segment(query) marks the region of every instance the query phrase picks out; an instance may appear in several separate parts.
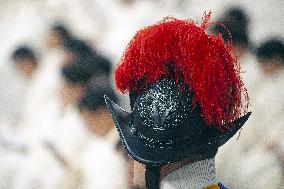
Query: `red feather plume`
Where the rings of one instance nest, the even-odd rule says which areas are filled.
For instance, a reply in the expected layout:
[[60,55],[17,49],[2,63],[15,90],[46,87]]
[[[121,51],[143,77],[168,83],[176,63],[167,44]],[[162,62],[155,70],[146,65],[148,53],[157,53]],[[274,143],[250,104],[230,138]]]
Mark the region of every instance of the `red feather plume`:
[[181,20],[173,18],[168,18],[151,26],[149,26],[137,32],[133,39],[129,43],[115,71],[115,79],[117,88],[124,93],[131,91],[139,91],[164,77],[172,77],[172,73],[171,69],[174,68],[174,79],[177,81],[185,81],[190,87],[194,94],[193,105],[199,104],[205,121],[210,125],[214,125],[221,130],[229,126],[228,123],[236,119],[241,115],[243,111],[247,112],[248,102],[248,95],[246,90],[240,77],[240,67],[237,60],[232,55],[233,50],[231,44],[226,44],[220,35],[208,34],[204,31],[209,25],[210,14],[205,16],[204,23],[200,26],[196,25],[193,21],[187,20]]

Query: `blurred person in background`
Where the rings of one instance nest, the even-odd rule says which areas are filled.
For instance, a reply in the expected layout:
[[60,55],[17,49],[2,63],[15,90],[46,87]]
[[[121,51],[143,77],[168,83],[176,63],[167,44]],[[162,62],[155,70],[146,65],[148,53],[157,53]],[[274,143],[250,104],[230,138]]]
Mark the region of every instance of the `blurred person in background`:
[[[38,71],[39,63],[38,57],[33,49],[27,45],[22,45],[16,47],[11,56],[13,62],[13,66],[10,71],[8,64],[4,73],[0,75],[1,81],[0,87],[1,99],[1,116],[7,115],[1,119],[0,132],[0,188],[13,188],[19,170],[22,165],[21,163],[25,158],[28,149],[28,145],[22,136],[22,130],[24,129],[23,120],[23,112],[28,96],[28,92],[34,80],[34,78]],[[6,74],[11,74],[10,76]]]
[[74,36],[68,28],[63,22],[56,22],[51,26],[49,31],[48,32],[47,38],[46,40],[47,44],[46,44],[48,48],[52,49],[53,48],[62,48],[65,43],[65,42],[74,38],[75,38]]
[[[261,43],[257,50],[257,58],[260,65],[262,71],[265,77],[263,80],[263,87],[256,99],[259,104],[263,107],[269,108],[272,112],[268,113],[272,115],[268,115],[263,112],[260,116],[263,116],[265,120],[269,119],[273,120],[273,124],[271,124],[265,128],[270,131],[265,135],[266,139],[267,150],[273,154],[277,160],[278,164],[281,168],[282,182],[282,186],[284,186],[284,142],[282,138],[284,133],[284,121],[283,117],[284,109],[284,94],[281,89],[284,87],[284,42],[277,38],[271,38]],[[263,100],[268,100],[273,94],[274,98],[270,99],[270,103],[264,104]]]
[[34,75],[34,74],[38,67],[38,62],[39,62],[35,52],[34,51],[31,47],[27,46],[19,46],[14,52],[12,56],[13,58],[13,60],[18,70],[21,74],[22,77],[27,80],[31,80]]
[[[283,131],[284,95],[284,91],[280,89],[284,88],[283,55],[283,42],[279,40],[274,39],[263,42],[257,49],[257,58],[259,66],[261,69],[261,77],[259,77],[257,84],[259,88],[257,92],[253,97],[252,106],[254,116],[248,121],[248,125],[245,127],[238,140],[237,139],[232,142],[221,151],[223,152],[219,157],[219,168],[225,181],[229,183],[228,185],[235,188],[246,186],[249,188],[266,189],[275,189],[279,188],[283,179],[282,174],[283,174],[282,159],[281,155]],[[224,151],[226,153],[230,152],[230,157],[223,155]],[[234,175],[228,175],[228,172],[234,170]],[[236,178],[240,181],[239,183],[233,182]]]
[[[117,97],[115,93],[111,88],[107,88],[97,87],[96,88],[89,86],[86,91],[84,95],[80,100],[78,104],[79,109],[80,113],[91,136],[95,136],[99,138],[102,138],[107,141],[110,142],[114,149],[115,145],[119,139],[118,136],[114,135],[112,135],[112,131],[114,131],[115,129],[113,122],[104,101],[104,95],[109,95],[113,97],[114,101],[117,101]],[[116,136],[116,139],[114,139],[114,136]]]
[[[40,110],[31,105],[38,99],[40,87],[38,82],[41,75],[39,70],[41,65],[39,59],[31,48],[27,46],[21,46],[15,50],[12,56],[18,72],[19,72],[18,76],[22,81],[22,86],[26,89],[21,91],[23,97],[20,99],[22,107],[21,111],[20,120],[14,125],[6,125],[6,132],[2,132],[1,138],[4,141],[0,142],[7,148],[1,149],[1,188],[29,189],[44,188],[64,188],[62,184],[68,185],[65,179],[64,170],[63,170],[54,157],[46,148],[44,144],[45,137],[49,134],[47,129],[42,125],[33,124],[40,116],[40,111],[46,107],[43,105]],[[30,111],[32,115],[30,120],[28,120],[26,115]]]
[[[94,188],[107,189],[112,188],[123,189],[127,188],[127,178],[126,173],[127,169],[126,162],[123,158],[123,154],[120,154],[115,147],[119,140],[114,124],[104,101],[104,95],[106,94],[112,96],[115,100],[117,98],[114,92],[111,88],[89,86],[78,104],[79,110],[89,134],[89,139],[80,161],[82,174],[84,182],[83,181],[82,189],[90,189]],[[111,182],[107,180],[111,178]]]
[[77,108],[78,103],[86,91],[87,85],[93,77],[95,73],[96,62],[84,59],[78,59],[71,64],[67,64],[62,67],[60,71],[61,75],[61,80],[60,87],[58,91],[58,95],[57,102],[51,103],[43,117],[41,121],[41,125],[46,125],[47,128],[51,126],[53,128],[49,132],[54,132],[55,136],[53,143],[57,145],[56,148],[70,160],[67,161],[76,161],[77,156],[83,148],[87,134],[84,125]]
[[[19,113],[18,117],[14,117],[15,121],[12,125],[6,123],[6,128],[11,129],[22,129],[24,125],[24,117],[28,102],[30,97],[30,93],[33,92],[33,86],[35,82],[36,78],[38,74],[38,69],[40,62],[34,50],[30,46],[24,45],[16,48],[12,54],[12,58],[14,65],[16,69],[17,76],[17,81],[11,80],[15,83],[8,83],[11,81],[5,81],[10,85],[5,87],[7,88],[3,88],[3,92],[7,91],[9,92],[10,87],[21,95],[17,96],[9,96],[13,100],[17,100],[20,102],[17,107],[6,107],[9,108],[13,108],[18,109]],[[2,98],[1,101],[9,101],[9,99]],[[13,88],[14,86],[18,87],[17,89]],[[10,134],[6,133],[7,137]]]
[[92,78],[91,83],[94,87],[95,89],[96,87],[103,88],[113,88],[112,77],[111,79],[112,69],[112,64],[110,60],[109,60],[105,57],[101,55],[97,54],[94,59],[94,60],[96,63],[96,64],[94,72],[94,76]]
[[[58,142],[59,146],[62,141],[62,149],[59,148],[59,151],[66,151],[66,156],[71,158],[76,156],[82,150],[82,146],[84,143],[85,135],[85,131],[82,120],[77,109],[77,104],[84,94],[86,90],[87,85],[93,75],[93,73],[88,64],[91,63],[80,60],[73,64],[66,65],[61,68],[61,83],[59,91],[59,111],[54,121],[55,126],[55,130],[59,131],[57,140],[58,138],[57,144]],[[52,109],[49,111],[53,111]]]
[[1,113],[0,118],[0,122],[13,122],[15,125],[22,117],[23,107],[26,97],[27,90],[33,81],[38,70],[39,64],[39,60],[36,53],[30,46],[26,45],[22,45],[16,47],[12,53],[11,58],[13,64],[9,64],[4,67],[6,68],[1,69],[0,80],[1,80],[0,89],[1,100],[0,107],[0,111]]
[[245,54],[248,49],[250,45],[249,36],[249,18],[246,12],[243,8],[237,7],[230,7],[216,22],[222,24],[226,27],[224,27],[221,25],[215,25],[213,28],[213,32],[216,33],[220,33],[225,41],[228,42],[232,42],[235,49],[237,53],[237,55],[240,59]]
[[46,34],[46,35],[43,46],[43,65],[41,69],[42,73],[41,72],[42,78],[42,84],[46,89],[46,93],[47,91],[49,95],[53,95],[58,88],[60,77],[59,71],[64,57],[64,52],[63,47],[66,41],[70,40],[74,38],[72,33],[68,28],[63,22],[57,22],[53,24],[52,24],[48,30]]
[[58,90],[60,82],[60,70],[61,64],[64,59],[64,53],[63,46],[65,42],[73,37],[73,35],[66,25],[60,22],[57,22],[49,27],[43,42],[41,50],[42,50],[42,55],[41,64],[38,69],[39,69],[35,84],[34,85],[33,90],[30,94],[30,100],[27,107],[25,111],[25,123],[29,125],[35,124],[34,117],[34,112],[37,112],[37,114],[43,114],[45,110],[40,107],[50,106],[48,105],[55,97],[56,99],[56,94]]
[[29,143],[31,143],[31,149],[22,172],[22,176],[18,178],[17,185],[21,188],[28,188],[32,186],[40,188],[75,188],[80,186],[81,180],[81,176],[79,168],[77,168],[77,163],[81,153],[84,151],[87,137],[87,134],[82,120],[77,109],[77,104],[85,92],[86,86],[93,74],[90,68],[90,62],[86,62],[82,60],[79,60],[72,64],[65,65],[60,69],[61,81],[57,98],[50,99],[46,105],[41,108],[45,110],[39,115],[34,115],[33,125],[26,129],[25,135],[29,138]]
[[84,69],[83,70],[83,65],[78,62],[76,64],[70,65],[65,65],[61,70],[62,81],[62,85],[60,91],[62,104],[65,108],[66,107],[70,105],[72,106],[76,104],[76,103],[81,97],[84,93],[86,85],[90,76],[88,73],[87,75]]
[[[222,37],[226,43],[231,43],[234,49],[233,53],[234,57],[239,59],[242,73],[241,74],[244,83],[248,91],[250,98],[250,103],[253,104],[253,94],[260,88],[255,84],[259,81],[260,70],[255,57],[251,50],[250,31],[250,15],[248,15],[244,8],[240,7],[230,7],[217,19],[214,25],[210,28],[212,32],[218,35],[222,35]],[[244,128],[248,126],[251,119],[250,119]],[[223,148],[229,145],[225,145]],[[224,168],[226,167],[224,164]]]
[[67,54],[71,55],[70,58],[65,59],[65,60],[69,60],[62,64],[65,65],[73,64],[78,66],[82,65],[85,70],[89,70],[86,76],[90,78],[89,81],[95,90],[97,87],[100,88],[112,89],[113,87],[111,75],[112,71],[112,64],[110,60],[102,54],[94,53],[91,46],[90,47],[88,43],[81,40],[73,40],[67,42],[65,48],[67,52]]
[[270,77],[277,76],[281,73],[282,67],[284,63],[284,46],[283,42],[280,39],[274,38],[263,41],[257,49],[257,58],[263,72],[266,76]]
[[[242,132],[238,134],[230,141],[220,149],[220,152],[216,158],[219,177],[223,179],[226,185],[232,188],[275,188],[279,187],[278,176],[279,172],[274,156],[268,153],[263,148],[263,144],[265,141],[263,135],[268,128],[270,123],[273,119],[257,112],[267,110],[266,104],[270,104],[271,100],[268,99],[264,100],[260,91],[262,90],[266,80],[263,80],[264,76],[260,66],[257,62],[257,60],[251,49],[249,22],[250,18],[242,8],[236,7],[232,7],[217,21],[225,26],[217,25],[213,28],[213,32],[217,33],[221,33],[222,37],[228,42],[232,42],[236,55],[240,62],[243,81],[247,89],[250,96],[251,111],[253,112],[253,116],[244,127]],[[270,109],[274,112],[275,108],[273,104]],[[261,103],[257,101],[257,96],[261,98]],[[272,91],[270,87],[264,90]],[[276,98],[281,99],[281,95]],[[260,122],[262,126],[260,128]],[[237,180],[240,182],[235,182]]]
[[53,84],[54,85],[58,84],[59,79],[60,81],[59,74],[59,70],[64,57],[64,46],[66,42],[67,41],[72,40],[75,38],[70,29],[68,29],[67,25],[62,22],[54,22],[56,23],[52,24],[47,32],[46,37],[43,44],[44,48],[43,47],[44,53],[43,65],[42,71],[45,73],[41,75],[44,78],[49,77],[48,82],[50,82],[51,88]]
[[94,50],[92,46],[87,42],[83,40],[74,38],[72,38],[67,40],[66,40],[63,46],[64,52],[65,55],[62,63],[63,65],[67,64],[71,64],[80,59],[84,59],[86,61],[92,61],[92,60],[95,56],[96,55]]
[[[2,92],[5,94],[5,92],[9,92],[9,90],[14,90],[16,96],[9,96],[7,100],[4,98],[0,100],[10,102],[10,100],[14,101],[18,101],[17,106],[13,107],[6,107],[9,112],[9,108],[13,108],[18,112],[17,116],[13,117],[13,121],[10,123],[7,122],[3,124],[3,129],[6,128],[7,134],[2,129],[3,135],[9,136],[10,134],[13,139],[15,132],[24,129],[25,114],[27,110],[28,106],[27,106],[30,99],[30,96],[33,91],[35,83],[39,73],[38,69],[40,65],[40,61],[36,53],[31,47],[26,45],[22,45],[17,47],[12,54],[13,65],[15,68],[15,73],[14,77],[16,77],[15,80],[9,80],[3,81],[3,85],[0,87],[4,87]],[[9,130],[11,132],[9,135]]]
[[222,35],[223,39],[228,43],[232,42],[232,44],[235,50],[236,56],[239,60],[241,64],[241,69],[243,73],[242,76],[244,82],[252,99],[258,88],[256,84],[260,76],[260,69],[258,65],[254,54],[252,53],[250,37],[250,30],[249,26],[250,17],[243,8],[239,7],[231,7],[218,19],[216,24],[212,28],[212,32]]
[[85,91],[86,87],[88,83],[92,78],[94,74],[94,70],[95,64],[94,62],[87,62],[84,60],[79,60],[72,64],[68,64],[63,66],[61,70],[62,82],[60,92],[62,104],[65,107],[69,106],[76,107],[77,102],[78,102],[83,95]]

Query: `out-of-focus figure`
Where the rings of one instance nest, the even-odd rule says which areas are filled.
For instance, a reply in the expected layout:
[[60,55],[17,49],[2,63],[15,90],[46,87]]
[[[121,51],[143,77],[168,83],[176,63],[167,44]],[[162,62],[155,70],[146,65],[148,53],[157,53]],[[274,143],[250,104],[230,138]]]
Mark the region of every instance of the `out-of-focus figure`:
[[[255,148],[249,152],[248,160],[243,162],[243,167],[249,167],[243,173],[243,177],[248,182],[252,183],[257,182],[262,183],[267,186],[265,188],[280,188],[280,182],[283,181],[283,177],[281,178],[283,171],[279,157],[280,151],[272,153],[268,150],[270,145],[277,145],[282,143],[283,126],[284,100],[284,91],[280,89],[284,88],[284,74],[283,70],[284,62],[284,46],[282,41],[274,39],[272,40],[267,40],[260,45],[257,50],[257,56],[261,69],[262,77],[259,81],[259,85],[260,89],[254,97],[254,116],[252,120],[253,125],[250,129],[251,137],[246,140],[251,141],[255,141]],[[248,166],[255,165],[254,168]],[[249,181],[254,179],[254,182]],[[257,158],[259,158],[257,162]]]
[[[257,85],[259,90],[254,95],[252,101],[253,116],[248,123],[249,124],[240,135],[239,139],[230,143],[223,151],[230,151],[230,157],[225,158],[224,154],[221,154],[220,159],[220,164],[219,168],[223,171],[221,177],[224,177],[231,187],[240,187],[247,186],[248,188],[267,189],[275,189],[280,188],[281,182],[283,179],[283,169],[280,165],[282,164],[281,149],[275,146],[281,146],[281,142],[283,130],[284,93],[282,89],[284,86],[283,61],[283,45],[281,41],[276,40],[273,40],[262,43],[257,51],[257,56],[261,70],[261,77],[259,77]],[[234,171],[234,175],[225,175],[227,174],[226,170]],[[236,180],[242,185],[237,185],[235,181]],[[227,170],[223,169],[225,164]]]
[[87,84],[92,77],[92,73],[88,62],[84,62],[83,60],[79,60],[72,64],[65,65],[60,69],[61,79],[60,91],[57,92],[58,96],[49,100],[49,102],[44,108],[44,113],[37,115],[31,128],[27,128],[25,135],[29,137],[29,141],[31,144],[31,151],[25,163],[25,165],[22,171],[22,176],[17,181],[19,188],[27,188],[32,185],[42,188],[76,188],[80,186],[81,180],[81,174],[79,169],[77,169],[78,159],[85,148],[87,135],[82,121],[77,110],[77,103],[84,93]]
[[48,33],[46,41],[48,43],[46,44],[48,48],[52,49],[53,48],[59,48],[63,46],[65,42],[69,40],[74,38],[73,34],[71,33],[65,24],[58,22],[52,25],[49,32]]
[[112,63],[106,58],[101,55],[96,55],[95,59],[94,60],[95,64],[96,64],[94,72],[94,76],[92,78],[91,83],[96,89],[96,87],[103,88],[110,88],[114,87],[112,85],[111,75],[112,71]]
[[50,101],[53,101],[53,98],[56,98],[56,95],[59,88],[60,80],[60,70],[61,64],[64,58],[63,46],[67,40],[73,39],[73,35],[69,30],[64,24],[58,22],[52,25],[47,33],[46,39],[42,45],[43,47],[42,57],[41,64],[38,69],[38,73],[34,80],[35,80],[33,86],[29,95],[29,102],[27,102],[25,110],[25,123],[29,125],[35,124],[34,118],[35,116],[36,111],[38,116],[45,113],[43,107],[49,106]]
[[252,99],[254,95],[258,89],[256,82],[258,82],[260,75],[261,75],[260,70],[254,55],[251,51],[251,46],[249,26],[249,22],[250,18],[244,9],[239,7],[232,7],[225,12],[217,22],[217,24],[211,29],[215,33],[220,33],[226,42],[231,42],[235,50],[236,55],[239,60],[241,64],[241,69],[243,73],[242,76],[244,82]]
[[23,47],[18,47],[15,51],[12,56],[17,68],[21,74],[26,80],[30,80],[33,76],[38,67],[38,60],[35,54],[35,53],[30,47],[26,46],[21,46]]
[[[270,106],[271,112],[267,113],[267,105],[272,103],[271,93],[269,99],[263,99],[264,91],[280,95],[276,97],[277,101],[281,99],[280,91],[273,91],[272,86],[264,89],[266,80],[264,74],[261,69],[262,67],[257,63],[257,59],[252,52],[249,35],[249,18],[242,8],[231,8],[223,15],[219,22],[225,26],[217,26],[213,29],[216,33],[220,32],[225,40],[232,43],[235,49],[237,57],[241,61],[242,78],[250,96],[251,111],[253,112],[253,116],[248,121],[242,132],[238,134],[230,141],[220,149],[220,152],[217,157],[217,168],[220,178],[223,179],[225,184],[232,188],[258,188],[273,189],[279,187],[279,169],[276,163],[274,156],[266,151],[264,147],[266,133],[270,132],[271,128],[271,121],[276,112],[274,105]],[[277,83],[274,79],[273,85]]]
[[13,188],[15,183],[15,179],[21,166],[29,147],[21,135],[21,132],[23,128],[23,117],[25,104],[27,100],[30,87],[34,81],[34,78],[38,70],[39,62],[38,58],[34,50],[30,46],[24,45],[17,47],[12,54],[13,65],[10,70],[8,65],[4,72],[0,74],[1,82],[0,89],[1,97],[0,110],[1,108],[0,139],[0,188]]
[[26,97],[26,92],[28,87],[33,80],[36,74],[37,70],[39,66],[38,63],[38,59],[36,54],[31,47],[26,45],[22,45],[17,47],[14,51],[11,56],[13,64],[6,65],[1,69],[0,80],[1,80],[0,89],[1,102],[0,103],[0,123],[4,122],[14,122],[11,124],[15,124],[21,119],[22,115],[23,108]]
[[[82,149],[82,146],[84,146],[85,132],[82,120],[79,115],[77,108],[77,104],[78,102],[84,94],[87,84],[90,80],[93,75],[92,69],[90,68],[89,63],[81,60],[73,64],[63,66],[61,69],[61,77],[62,77],[59,94],[59,114],[57,115],[57,119],[54,120],[56,125],[54,129],[59,132],[56,137],[56,144],[58,144],[58,150],[62,152],[67,157],[71,159],[75,159]],[[51,113],[54,109],[50,109]]]
[[244,55],[249,47],[249,27],[248,29],[249,23],[249,18],[246,13],[242,8],[237,7],[233,7],[229,9],[228,9],[221,17],[218,22],[224,25],[225,26],[219,25],[215,25],[213,29],[213,31],[217,33],[221,33],[224,40],[228,42],[232,42],[237,54],[241,59],[243,55]]
[[[103,189],[114,188],[120,188],[122,189],[127,187],[126,167],[126,163],[121,154],[115,148],[119,140],[111,117],[104,101],[104,95],[108,95],[116,99],[117,98],[114,92],[111,88],[94,87],[89,87],[80,101],[78,105],[82,117],[89,132],[89,141],[85,150],[82,155],[81,164],[84,181],[82,188],[85,189],[99,188]],[[111,177],[111,182],[107,181]]]
[[[274,155],[276,159],[277,164],[281,169],[281,176],[282,186],[284,186],[284,166],[283,162],[284,158],[284,143],[283,139],[284,129],[284,121],[283,117],[284,109],[284,94],[283,90],[284,84],[284,44],[281,40],[276,38],[272,38],[267,40],[260,45],[257,50],[257,57],[262,71],[264,75],[262,82],[263,87],[262,88],[257,96],[256,101],[259,106],[257,111],[260,121],[259,125],[260,129],[265,129],[269,132],[265,133],[261,133],[259,130],[257,134],[261,137],[265,137],[264,147],[266,144],[267,151]],[[269,114],[266,110],[274,110],[271,112],[269,111]],[[269,103],[265,103],[265,102],[269,100]],[[260,109],[264,107],[266,109]]]
[[[71,64],[80,59],[83,59],[87,61],[87,59],[92,59],[94,58],[95,54],[95,52],[91,45],[87,42],[83,40],[74,38],[72,38],[70,39],[65,41],[64,46],[63,44],[64,53],[65,55],[62,63],[63,65],[67,64]],[[91,61],[93,60],[89,60]]]
[[270,39],[264,42],[259,46],[257,50],[257,54],[258,62],[260,63],[262,71],[263,71],[265,75],[270,77],[271,76],[280,74],[282,70],[281,70],[284,63],[284,46],[283,42],[279,39],[275,38],[271,39]]
[[76,105],[76,104],[83,95],[87,84],[92,75],[87,71],[89,70],[83,70],[87,68],[82,64],[84,64],[83,60],[72,65],[66,65],[62,68],[61,73],[63,78],[60,92],[62,104],[65,107],[72,106]]
[[114,149],[116,142],[117,144],[117,140],[119,140],[118,136],[112,135],[112,131],[116,130],[115,129],[113,122],[104,101],[103,96],[106,95],[110,96],[116,101],[117,98],[114,92],[109,88],[102,88],[98,87],[94,88],[90,86],[86,91],[84,95],[79,102],[78,106],[80,110],[80,113],[84,120],[88,130],[91,135],[100,138],[104,138],[104,140],[109,140]]
[[46,89],[51,95],[55,93],[55,92],[58,88],[60,78],[60,74],[59,72],[64,56],[64,52],[63,47],[66,42],[66,41],[70,40],[74,38],[73,35],[66,25],[62,23],[58,22],[59,23],[55,23],[51,26],[50,27],[48,33],[47,31],[46,39],[43,44],[44,48],[43,47],[44,53],[43,62],[41,70],[42,71],[41,75],[43,84],[46,88]]
[[50,83],[46,83],[45,82],[45,86],[48,84],[50,85],[46,86],[51,88],[48,90],[52,90],[53,94],[55,89],[56,91],[57,89],[60,78],[59,70],[64,57],[64,52],[63,48],[66,42],[75,38],[71,32],[65,24],[58,22],[59,23],[55,23],[51,26],[50,27],[46,37],[45,43],[43,44],[44,48],[44,52],[42,72],[42,78],[47,80],[45,81]]
[[5,94],[5,92],[10,92],[11,89],[14,94],[9,94],[12,96],[7,96],[7,99],[3,98],[1,102],[5,101],[9,102],[10,100],[14,100],[18,102],[17,106],[6,107],[8,112],[10,107],[18,111],[17,116],[11,117],[11,122],[7,121],[4,121],[1,126],[2,136],[9,136],[15,139],[14,135],[16,131],[21,130],[24,126],[24,118],[26,109],[26,105],[29,99],[30,92],[35,82],[35,78],[36,78],[38,74],[39,60],[35,52],[31,47],[24,45],[25,46],[20,46],[16,48],[12,55],[13,62],[15,67],[15,76],[14,74],[15,79],[3,81],[3,85],[0,87],[4,87],[2,92]]

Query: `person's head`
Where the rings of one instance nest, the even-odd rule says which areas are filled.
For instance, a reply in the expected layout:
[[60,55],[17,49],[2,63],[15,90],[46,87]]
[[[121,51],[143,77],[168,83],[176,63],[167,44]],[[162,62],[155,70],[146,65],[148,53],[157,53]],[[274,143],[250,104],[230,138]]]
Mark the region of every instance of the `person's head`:
[[63,48],[65,52],[65,56],[63,64],[68,64],[72,63],[78,59],[82,59],[93,58],[95,54],[93,48],[85,41],[73,38],[71,39],[66,40],[63,46]]
[[112,69],[112,63],[106,58],[102,56],[98,55],[99,56],[96,56],[94,60],[96,65],[96,68],[95,73],[104,75],[109,76],[111,75]]
[[220,35],[206,34],[206,21],[200,26],[191,21],[169,18],[142,29],[138,32],[128,45],[115,71],[115,80],[117,89],[124,93],[129,92],[132,112],[128,113],[108,98],[105,98],[125,148],[130,156],[135,160],[146,165],[146,188],[159,188],[160,168],[168,164],[185,161],[189,163],[214,158],[220,146],[227,142],[244,124],[250,115],[250,113],[245,114],[248,104],[248,95],[240,76],[240,68],[237,61],[233,56],[231,46],[226,44]]
[[261,43],[259,47],[257,49],[257,53],[256,51],[258,62],[259,62],[263,72],[267,75],[273,75],[283,69],[284,61],[284,46],[283,42],[279,39],[273,38],[275,39],[271,39],[264,41],[266,42]]
[[61,100],[64,106],[71,104],[72,105],[76,105],[77,103],[83,95],[85,91],[87,84],[93,75],[93,74],[89,69],[85,62],[81,60],[73,64],[67,65],[66,65],[61,68],[62,84],[60,91]]
[[39,61],[37,56],[33,49],[31,47],[24,45],[16,48],[12,54],[12,59],[15,64],[16,67],[20,72],[23,76],[24,78],[29,79],[31,78],[37,69],[38,67]]
[[50,28],[50,30],[48,34],[47,41],[47,45],[49,48],[53,48],[62,47],[65,42],[66,41],[72,38],[74,38],[73,37],[71,33],[65,24],[58,22],[59,23],[54,23]]
[[[246,13],[242,8],[236,7],[232,7],[225,12],[217,22],[223,24],[221,25],[216,24],[211,28],[212,32],[221,34],[223,38],[226,42],[230,42],[231,39],[232,41],[233,45],[237,52],[238,56],[242,56],[245,51],[247,50],[250,45],[249,38],[249,18]],[[224,24],[225,28],[222,26]]]
[[110,86],[110,81],[112,70],[112,64],[109,60],[102,56],[98,55],[96,55],[93,60],[94,60],[94,76],[91,81],[92,85],[99,87]]
[[113,122],[110,115],[108,110],[106,107],[104,99],[104,95],[112,96],[111,97],[115,100],[113,101],[117,101],[117,97],[113,90],[109,88],[102,88],[98,87],[94,88],[91,86],[89,86],[80,100],[78,104],[78,107],[83,118],[90,133],[100,136],[104,136],[113,128],[114,128]]

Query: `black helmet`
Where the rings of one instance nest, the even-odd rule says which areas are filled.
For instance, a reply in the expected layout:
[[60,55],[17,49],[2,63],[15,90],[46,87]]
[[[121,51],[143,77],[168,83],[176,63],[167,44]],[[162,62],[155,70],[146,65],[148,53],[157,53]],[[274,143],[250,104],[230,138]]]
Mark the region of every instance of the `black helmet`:
[[187,159],[193,162],[214,157],[219,147],[225,143],[240,129],[247,120],[251,113],[247,114],[233,122],[234,127],[223,132],[211,125],[207,125],[202,117],[198,106],[193,107],[191,102],[193,94],[188,90],[180,90],[173,80],[163,79],[152,85],[136,97],[132,112],[128,113],[113,102],[109,98],[105,98],[107,105],[110,110],[124,146],[132,158],[144,164],[155,165],[161,165]]

